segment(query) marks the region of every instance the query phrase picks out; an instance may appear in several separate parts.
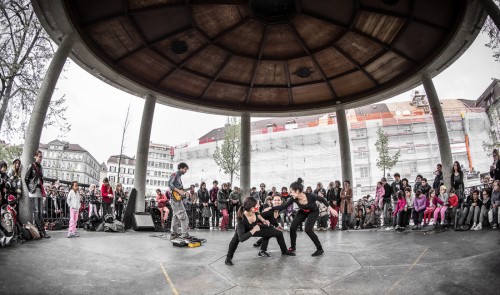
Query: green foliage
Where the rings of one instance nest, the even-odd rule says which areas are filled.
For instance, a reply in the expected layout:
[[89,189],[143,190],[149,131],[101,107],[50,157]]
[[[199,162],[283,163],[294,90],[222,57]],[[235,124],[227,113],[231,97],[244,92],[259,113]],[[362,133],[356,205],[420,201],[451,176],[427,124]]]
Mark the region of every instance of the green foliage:
[[15,159],[20,159],[22,154],[22,148],[21,146],[7,145],[0,144],[0,160],[2,160],[6,161],[9,166],[10,166]]
[[491,130],[489,131],[488,132],[489,139],[487,142],[483,141],[482,145],[485,152],[487,152],[490,157],[491,155],[491,154],[494,149],[499,149],[500,151],[500,143],[497,138],[498,138],[495,133],[495,132]]
[[384,132],[381,126],[378,126],[377,133],[378,140],[375,144],[378,155],[376,162],[377,167],[383,171],[384,178],[386,175],[386,170],[389,170],[395,166],[399,159],[400,155],[400,150],[395,154],[391,157],[389,153],[388,144],[388,136]]
[[223,170],[225,174],[230,174],[231,179],[231,183],[233,183],[233,175],[236,174],[237,175],[240,169],[240,147],[241,143],[240,134],[240,123],[237,119],[233,117],[228,119],[227,123],[224,129],[224,140],[221,147],[217,144],[216,150],[213,155],[214,160],[219,167]]

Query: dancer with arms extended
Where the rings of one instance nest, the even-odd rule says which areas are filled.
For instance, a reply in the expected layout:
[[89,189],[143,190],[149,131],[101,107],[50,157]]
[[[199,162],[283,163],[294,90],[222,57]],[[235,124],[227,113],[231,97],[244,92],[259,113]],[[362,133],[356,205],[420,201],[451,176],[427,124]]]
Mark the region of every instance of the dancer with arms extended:
[[[258,212],[259,210],[258,201],[252,197],[247,197],[244,201],[243,206],[241,206],[237,212],[237,223],[236,232],[229,245],[228,253],[225,261],[225,265],[233,266],[232,259],[239,243],[243,242],[254,236],[263,238],[261,249],[259,253],[261,257],[269,257],[269,254],[266,252],[268,243],[270,238],[276,237],[282,253],[282,255],[295,256],[294,253],[287,250],[284,238],[282,232],[274,228],[269,226],[269,221],[265,220]],[[257,224],[262,221],[261,225]]]
[[335,216],[339,215],[337,211],[330,207],[326,199],[311,193],[304,193],[303,179],[299,178],[290,185],[290,189],[292,197],[284,204],[272,208],[272,210],[282,210],[294,203],[298,205],[299,210],[293,220],[290,229],[291,247],[288,249],[293,252],[296,250],[297,229],[305,219],[305,231],[315,245],[317,249],[311,256],[318,256],[323,255],[324,251],[318,237],[314,232],[313,228],[319,216],[319,209],[315,201],[321,201],[325,206],[329,207],[330,213]]

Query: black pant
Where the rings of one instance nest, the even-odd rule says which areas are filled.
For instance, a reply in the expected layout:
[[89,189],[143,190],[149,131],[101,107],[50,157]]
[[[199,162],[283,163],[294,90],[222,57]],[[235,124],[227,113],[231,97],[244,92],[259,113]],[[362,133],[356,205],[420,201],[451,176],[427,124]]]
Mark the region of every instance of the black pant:
[[[271,237],[276,237],[278,243],[282,253],[286,253],[287,251],[286,244],[282,232],[272,227],[261,225],[260,230],[255,233],[252,237],[262,237],[261,251],[267,251],[268,242]],[[240,241],[237,233],[235,233],[229,245],[227,257],[228,259],[232,259]]]
[[421,211],[419,211],[413,210],[413,216],[414,224],[416,225],[420,225],[422,221],[425,209]]
[[219,225],[219,211],[216,206],[215,207],[212,203],[211,207],[212,217],[212,227],[218,227]]
[[401,211],[399,212],[398,212],[396,217],[397,217],[396,221],[398,226],[401,227],[405,227],[404,222],[405,215],[405,211]]
[[120,221],[122,220],[123,209],[124,207],[123,203],[115,203],[115,207],[116,215],[117,220]]
[[403,211],[404,213],[404,226],[408,226],[410,222],[411,217],[413,209],[409,209],[408,207],[407,211]]
[[103,201],[102,205],[103,211],[103,217],[107,214],[112,214],[111,208],[111,204],[105,203]]
[[297,232],[297,228],[301,225],[304,220],[306,220],[305,225],[305,232],[310,238],[313,242],[318,250],[322,250],[322,246],[318,238],[313,229],[314,225],[319,217],[319,210],[311,211],[306,213],[302,210],[299,210],[296,215],[292,222],[290,229],[291,247],[295,249],[296,247]]

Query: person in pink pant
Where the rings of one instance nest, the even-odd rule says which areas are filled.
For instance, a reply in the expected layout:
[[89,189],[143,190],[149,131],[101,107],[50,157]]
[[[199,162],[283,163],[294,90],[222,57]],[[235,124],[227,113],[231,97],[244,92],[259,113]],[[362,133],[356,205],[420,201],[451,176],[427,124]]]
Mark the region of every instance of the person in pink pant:
[[[435,227],[437,227],[441,224],[445,224],[445,214],[448,207],[448,199],[449,197],[446,191],[448,191],[447,190],[446,186],[442,185],[439,192],[438,198],[435,199],[435,202],[436,208],[434,212],[434,223]],[[438,222],[438,217],[440,213],[441,214],[441,218]]]
[[71,185],[71,188],[68,194],[67,201],[67,203],[70,208],[70,218],[68,232],[68,238],[79,237],[79,235],[76,229],[78,220],[78,216],[80,207],[80,199],[81,199],[80,195],[78,191],[79,187],[78,182],[74,181],[73,181]]

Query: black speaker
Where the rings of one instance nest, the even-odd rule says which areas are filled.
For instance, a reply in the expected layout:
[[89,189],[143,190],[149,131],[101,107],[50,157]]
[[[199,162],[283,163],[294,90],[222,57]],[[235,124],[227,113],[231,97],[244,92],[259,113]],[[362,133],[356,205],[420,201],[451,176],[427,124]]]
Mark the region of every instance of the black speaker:
[[134,222],[133,229],[136,231],[154,231],[155,229],[154,223],[152,217],[150,213],[135,213],[134,216]]
[[134,187],[131,192],[129,196],[129,198],[126,209],[124,213],[123,220],[123,222],[125,230],[130,229],[132,228],[133,224],[134,217],[133,217],[135,210],[135,206],[137,194],[137,191]]

